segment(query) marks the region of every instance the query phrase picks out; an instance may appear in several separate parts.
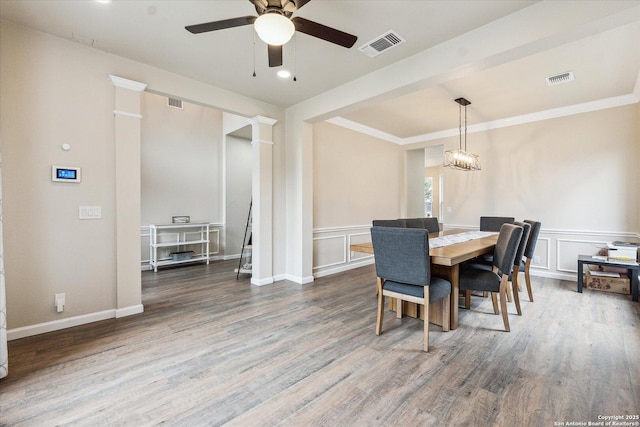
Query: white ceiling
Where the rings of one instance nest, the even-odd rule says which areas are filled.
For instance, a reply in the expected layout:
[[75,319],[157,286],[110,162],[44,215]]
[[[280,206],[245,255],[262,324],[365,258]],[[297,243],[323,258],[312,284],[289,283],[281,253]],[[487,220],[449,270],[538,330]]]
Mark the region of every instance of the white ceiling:
[[[194,35],[183,29],[187,25],[256,14],[249,0],[217,1],[116,0],[106,5],[95,1],[62,1],[0,0],[0,18],[67,39],[78,38],[93,41],[93,47],[179,74],[256,99],[284,107],[288,107],[533,5],[536,1],[447,0],[443,1],[359,1],[313,0],[294,14],[359,36],[355,46],[349,50],[300,33],[284,49],[284,66],[296,75],[297,81],[279,79],[274,73],[280,68],[267,68],[266,46],[255,36],[255,63],[256,77],[252,77],[254,66],[254,30],[248,26]],[[519,55],[520,59],[450,80],[445,83],[374,103],[342,115],[346,119],[403,138],[430,133],[457,127],[458,105],[452,100],[461,96],[470,100],[469,125],[629,94],[634,91],[640,68],[640,19],[632,19],[623,25],[610,25],[604,30],[592,29],[577,39],[526,55]],[[363,55],[357,48],[388,30],[394,30],[408,41],[373,58]],[[576,81],[552,87],[546,86],[545,77],[570,70],[575,73]],[[640,0],[618,2],[618,11],[640,5]],[[573,2],[566,1],[568,14]]]

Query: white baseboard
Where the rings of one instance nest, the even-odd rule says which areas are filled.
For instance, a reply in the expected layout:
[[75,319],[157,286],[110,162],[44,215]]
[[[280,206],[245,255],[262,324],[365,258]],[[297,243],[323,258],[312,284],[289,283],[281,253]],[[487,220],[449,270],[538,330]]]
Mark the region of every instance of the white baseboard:
[[572,281],[577,282],[577,275],[569,273],[561,273],[546,271],[536,270],[532,268],[530,271],[531,276],[550,278],[554,279]]
[[114,318],[118,318],[140,313],[144,312],[144,306],[142,304],[120,309],[114,309],[91,313],[48,322],[11,329],[7,330],[7,337],[8,341],[22,338],[82,325],[95,322]]
[[251,283],[252,285],[261,286],[272,284],[274,283],[274,281],[273,277],[272,277],[261,279],[253,278],[252,276],[251,281]]
[[98,321],[114,318],[116,317],[116,309],[98,312],[47,322],[7,330],[7,339],[12,340],[40,334],[77,326]]
[[314,281],[314,277],[312,276],[303,277],[291,275],[289,274],[285,274],[285,280],[288,280],[298,284],[306,284],[310,283]]
[[316,273],[314,275],[315,278],[318,278],[357,268],[373,264],[375,262],[373,258],[368,258],[368,259],[360,261],[353,262],[333,268],[324,270]]
[[120,309],[116,309],[115,313],[115,317],[118,318],[124,317],[137,314],[144,312],[144,308],[142,304],[138,304],[138,305],[128,307]]

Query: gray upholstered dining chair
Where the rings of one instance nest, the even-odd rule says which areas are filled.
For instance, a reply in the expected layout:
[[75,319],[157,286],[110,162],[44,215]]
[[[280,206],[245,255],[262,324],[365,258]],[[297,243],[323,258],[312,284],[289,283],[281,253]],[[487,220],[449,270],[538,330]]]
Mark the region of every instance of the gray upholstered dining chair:
[[486,216],[480,217],[480,222],[479,231],[493,231],[497,232],[500,231],[502,225],[506,223],[509,224],[513,224],[516,218],[512,217],[504,217]]
[[[516,218],[512,217],[508,217],[486,216],[481,216],[480,219],[479,231],[499,232],[503,224],[513,224]],[[485,254],[479,257],[487,263],[491,264],[493,260],[493,254]],[[509,302],[511,299],[509,297]]]
[[[486,291],[491,292],[492,301],[495,314],[499,314],[501,308],[505,331],[510,332],[506,302],[507,296],[507,287],[509,283],[509,276],[514,264],[519,243],[521,239],[523,231],[522,227],[510,224],[502,224],[495,248],[491,272],[481,268],[475,268],[469,265],[462,265],[459,274],[459,289],[462,291]],[[498,306],[497,293],[499,295],[500,310]],[[517,288],[513,291],[517,292]]]
[[406,228],[407,227],[406,220],[402,219],[384,219],[382,220],[373,220],[372,223],[373,226],[390,227]]
[[[531,225],[525,222],[514,222],[514,225],[522,227],[523,231],[516,253],[512,269],[509,275],[509,280],[512,284],[513,293],[513,297],[516,307],[518,315],[522,315],[519,297],[520,284],[519,283],[519,274],[523,257],[528,241],[530,235]],[[511,294],[508,291],[508,296]]]
[[405,219],[407,228],[420,228],[428,230],[429,233],[436,233],[440,231],[439,226],[438,219],[435,217],[426,217],[422,218],[415,218]]
[[541,227],[541,222],[529,220],[525,220],[524,222],[530,224],[531,228],[526,247],[524,251],[524,259],[520,258],[520,271],[524,271],[525,281],[530,301],[533,302],[530,274],[530,269]]
[[429,304],[438,301],[442,301],[443,317],[443,331],[449,331],[449,314],[451,283],[444,279],[431,275],[431,267],[430,263],[428,231],[423,229],[379,227],[373,226],[371,232],[377,277],[378,297],[378,306],[376,328],[376,335],[381,335],[384,312],[384,303],[385,297],[396,298],[397,317],[401,318],[403,301],[413,302],[423,306],[424,327],[423,348],[425,352],[429,352]]
[[[514,225],[522,227],[523,231],[522,236],[519,242],[513,266],[509,272],[509,281],[512,285],[511,287],[507,286],[507,300],[510,302],[514,300],[518,316],[522,314],[518,291],[520,290],[519,277],[519,272],[522,271],[521,266],[524,253],[526,248],[531,227],[528,223],[515,221]],[[480,258],[475,259],[465,264],[466,267],[483,269],[491,272],[493,265],[493,255],[491,255],[490,261]],[[465,308],[470,309],[470,292],[465,292]]]

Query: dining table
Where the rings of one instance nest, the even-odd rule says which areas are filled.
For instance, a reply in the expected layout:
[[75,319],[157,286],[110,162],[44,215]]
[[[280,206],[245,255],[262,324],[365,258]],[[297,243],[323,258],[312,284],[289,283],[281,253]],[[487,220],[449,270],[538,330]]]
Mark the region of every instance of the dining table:
[[[454,228],[434,233],[429,233],[430,247],[429,254],[431,262],[431,273],[436,276],[441,277],[449,281],[452,286],[450,302],[450,328],[455,330],[458,326],[459,292],[459,271],[461,263],[474,258],[494,251],[498,236],[498,232],[488,232],[472,231],[465,229]],[[375,255],[372,242],[350,244],[350,251]],[[439,304],[433,304],[429,310],[429,321],[442,326],[442,318],[443,314]],[[403,306],[403,314],[415,317],[424,317],[423,312],[416,303],[405,302],[406,306]],[[395,310],[395,299],[390,299],[390,308]]]

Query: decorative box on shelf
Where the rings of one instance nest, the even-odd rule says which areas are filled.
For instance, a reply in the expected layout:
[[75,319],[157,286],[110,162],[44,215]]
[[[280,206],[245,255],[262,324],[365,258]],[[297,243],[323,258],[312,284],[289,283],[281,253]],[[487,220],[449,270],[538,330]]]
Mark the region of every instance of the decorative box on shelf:
[[589,289],[630,295],[630,280],[626,274],[600,272],[596,270],[588,270],[584,277],[584,286]]
[[608,253],[608,257],[618,260],[626,260],[632,262],[637,262],[638,245],[634,243],[617,241],[607,244]]

